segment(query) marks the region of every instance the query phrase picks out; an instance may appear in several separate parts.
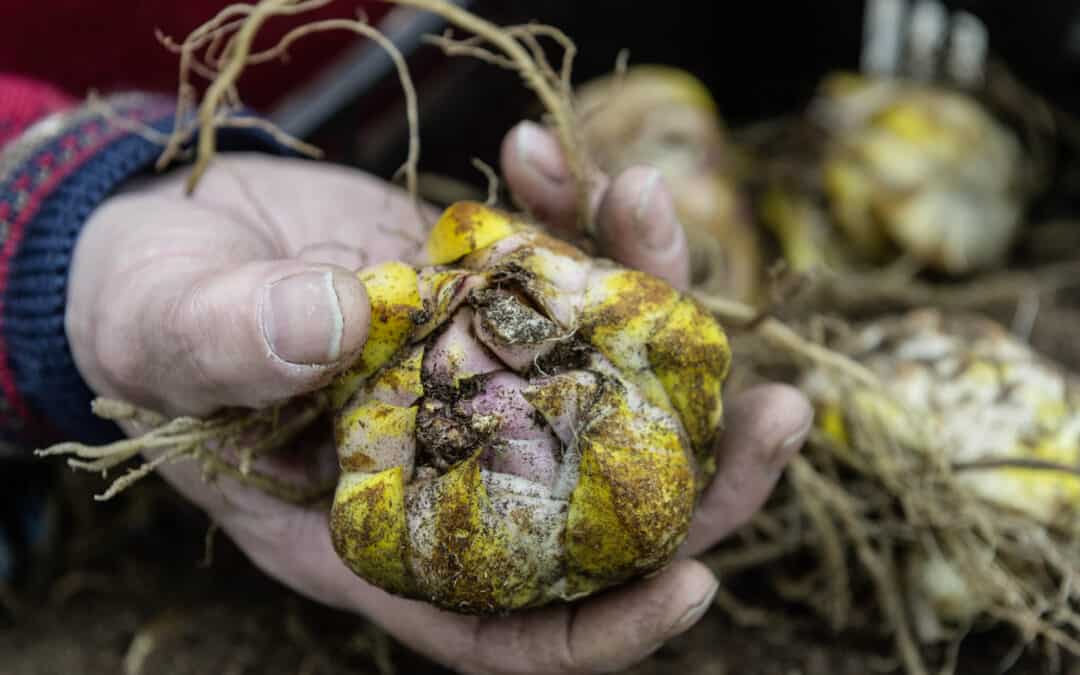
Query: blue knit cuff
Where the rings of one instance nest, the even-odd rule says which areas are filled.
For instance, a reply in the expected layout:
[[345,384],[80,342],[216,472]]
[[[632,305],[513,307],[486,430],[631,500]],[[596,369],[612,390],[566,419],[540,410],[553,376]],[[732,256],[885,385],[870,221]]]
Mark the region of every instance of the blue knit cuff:
[[[130,179],[151,170],[163,147],[139,134],[115,129],[107,119],[87,119],[69,133],[61,134],[20,161],[30,180],[0,180],[0,205],[4,200],[4,190],[21,185],[26,193],[23,199],[38,199],[33,213],[26,219],[9,268],[0,311],[0,335],[6,343],[7,364],[15,389],[31,416],[44,428],[33,434],[21,433],[22,440],[37,443],[66,438],[89,443],[105,443],[123,436],[115,424],[96,418],[89,409],[93,395],[76,368],[66,334],[64,321],[69,268],[78,235],[94,209]],[[290,153],[260,129],[232,129],[219,132],[219,148],[223,151],[251,150],[282,154]],[[172,103],[158,99],[145,99],[140,112],[144,124],[166,135],[173,129]],[[65,156],[79,165],[49,185],[51,167],[63,167]],[[108,139],[98,147],[85,147],[83,136],[86,129],[97,129],[99,137]],[[17,206],[20,195],[7,195]],[[80,149],[90,150],[80,158]],[[47,187],[35,192],[34,185]]]

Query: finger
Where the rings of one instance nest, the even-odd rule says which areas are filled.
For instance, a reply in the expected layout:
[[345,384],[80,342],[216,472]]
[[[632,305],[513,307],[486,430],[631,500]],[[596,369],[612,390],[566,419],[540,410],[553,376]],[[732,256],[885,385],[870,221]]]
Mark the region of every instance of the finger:
[[616,178],[601,202],[597,218],[600,244],[605,254],[623,265],[643,271],[663,279],[680,289],[688,288],[690,277],[689,253],[685,234],[676,214],[672,198],[659,171],[653,168],[635,167],[625,171]]
[[262,570],[308,596],[339,609],[366,614],[408,646],[464,673],[513,674],[605,673],[618,671],[640,660],[696,623],[709,608],[718,584],[706,566],[691,560],[677,561],[654,576],[574,604],[517,613],[491,620],[445,612],[425,603],[394,597],[356,577],[343,565],[332,548],[325,510],[275,506],[255,496],[240,505],[233,504],[211,515]]
[[[643,166],[625,170],[613,183],[601,172],[591,173],[591,210],[598,225],[598,238],[604,254],[622,264],[659,276],[681,289],[689,285],[689,257],[685,234],[677,217],[671,196],[658,171]],[[526,121],[519,124],[504,138],[501,157],[503,173],[512,192],[531,213],[556,230],[572,234],[577,229],[577,189],[566,165],[561,148],[553,135],[535,123]]]
[[688,537],[681,550],[682,555],[695,555],[710,547],[749,520],[762,506],[788,462],[803,444],[813,422],[813,410],[804,396],[796,389],[787,385],[769,384],[756,387],[741,394],[729,407],[725,415],[726,427],[717,450],[717,469],[714,479],[707,489],[695,514]]
[[311,263],[335,265],[348,270],[359,270],[371,264],[371,256],[364,250],[341,242],[331,241],[325,241],[308,245],[297,251],[295,258]]
[[[520,123],[505,136],[501,149],[501,161],[502,171],[511,191],[527,210],[550,227],[564,233],[576,233],[578,228],[578,188],[573,179],[556,138],[542,127],[530,121]],[[589,177],[591,193],[591,214],[595,212],[609,183],[607,176],[600,172],[591,172]]]
[[405,645],[461,672],[477,672],[475,642],[482,619],[443,611],[427,603],[394,596],[359,578],[344,565],[333,548],[327,510],[286,505],[254,490],[237,485],[227,478],[229,490],[211,490],[198,474],[198,469],[189,463],[163,467],[170,482],[201,506],[258,568],[301,594],[330,607],[367,616]]
[[[658,649],[662,644],[687,630],[699,621],[711,605],[718,587],[717,580],[706,567],[695,561],[682,560],[674,563],[653,578],[620,589],[580,605],[568,628],[567,673],[617,672],[633,665]],[[556,640],[557,635],[549,635],[547,639]]]
[[384,598],[375,616],[385,627],[411,646],[464,673],[491,675],[563,675],[619,672],[640,661],[669,640],[691,628],[709,609],[717,589],[717,579],[698,561],[684,560],[676,562],[655,576],[572,604],[516,613],[494,619],[477,619],[444,612],[422,604]]
[[204,414],[225,405],[260,407],[323,386],[338,368],[354,360],[368,334],[369,304],[363,284],[349,271],[333,266],[292,260],[260,261],[222,268],[200,270],[197,262],[183,258],[162,261],[154,271],[152,284],[133,285],[123,312],[114,312],[101,333],[99,350],[106,372],[122,392],[135,392],[136,400],[154,400],[159,410],[173,414]]
[[468,672],[507,674],[542,674],[610,673],[622,670],[642,660],[668,640],[687,630],[702,617],[709,607],[717,589],[716,579],[708,569],[696,561],[683,560],[675,563],[651,578],[627,585],[569,606],[555,607],[483,622],[478,625],[473,641],[471,659],[464,664]]
[[[424,223],[432,224],[439,214],[426,205],[418,203],[405,191],[392,184],[351,168],[330,163],[315,163],[302,159],[238,153],[222,157],[217,167],[222,174],[232,178],[201,188],[197,199],[210,204],[218,211],[231,211],[248,206],[243,214],[274,234],[278,250],[297,256],[325,253],[348,260],[359,253],[367,259],[361,266],[384,260],[412,260],[426,230]],[[345,267],[353,270],[356,266],[351,261]],[[299,184],[311,189],[297,190]],[[249,198],[237,200],[238,193]]]

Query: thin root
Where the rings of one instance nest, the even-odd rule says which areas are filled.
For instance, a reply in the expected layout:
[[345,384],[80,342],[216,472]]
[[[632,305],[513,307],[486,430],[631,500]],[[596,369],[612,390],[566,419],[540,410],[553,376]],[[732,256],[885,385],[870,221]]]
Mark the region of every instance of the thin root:
[[[193,191],[216,152],[215,129],[236,124],[229,115],[239,102],[235,85],[246,66],[286,55],[289,45],[304,36],[327,30],[351,30],[375,41],[392,56],[405,91],[410,132],[410,151],[403,168],[410,193],[417,196],[418,132],[418,108],[403,56],[386,37],[362,19],[334,19],[309,23],[288,33],[274,48],[253,53],[252,44],[264,23],[275,16],[299,14],[327,4],[327,0],[263,0],[253,5],[232,5],[194,31],[180,44],[161,36],[162,42],[181,56],[177,119],[186,120],[194,104],[194,89],[189,82],[192,73],[208,77],[210,85],[198,106],[196,126],[199,130],[195,162],[187,183],[188,192]],[[393,3],[435,13],[453,25],[492,45],[495,51],[451,39],[448,35],[434,40],[447,51],[470,54],[516,71],[549,112],[579,192],[579,218],[586,233],[592,235],[587,164],[576,126],[570,90],[570,74],[575,51],[572,41],[558,29],[537,24],[501,28],[445,0],[388,0]],[[162,168],[175,158],[194,130],[179,124],[157,163]],[[563,57],[558,73],[551,67],[537,38],[548,37],[562,47]],[[307,151],[314,150],[270,127],[262,127],[288,146]],[[199,50],[206,50],[201,62],[196,55]],[[239,124],[264,124],[243,121]]]
[[[290,502],[305,503],[320,499],[334,489],[329,485],[294,485],[254,471],[250,463],[256,458],[281,448],[317,420],[329,406],[326,394],[316,394],[301,400],[277,405],[262,411],[225,411],[203,420],[183,416],[161,425],[161,415],[123,402],[101,400],[95,403],[94,411],[105,418],[131,421],[140,420],[158,423],[156,427],[139,437],[97,447],[73,443],[60,444],[35,452],[39,456],[74,455],[68,462],[73,469],[95,472],[105,472],[147,451],[155,451],[154,457],[114,480],[104,493],[94,496],[99,501],[109,500],[147,476],[162,465],[186,459],[201,462],[205,472],[215,475],[222,474]],[[241,464],[237,467],[222,457],[221,448],[236,448]],[[287,405],[296,407],[289,416],[281,417],[282,408]]]
[[497,175],[492,167],[478,158],[472,158],[472,165],[486,177],[488,187],[486,205],[493,206],[498,202],[499,180]]
[[178,612],[167,612],[140,628],[130,644],[123,660],[123,675],[142,675],[149,657],[161,644],[171,639],[185,630],[190,622]]
[[879,384],[878,379],[873,373],[853,360],[839,353],[808,341],[787,325],[779,320],[771,317],[762,317],[753,307],[733,300],[702,294],[695,295],[705,308],[722,320],[744,326],[755,332],[775,347],[786,353],[797,355],[803,362],[827,367],[861,385],[877,388]]

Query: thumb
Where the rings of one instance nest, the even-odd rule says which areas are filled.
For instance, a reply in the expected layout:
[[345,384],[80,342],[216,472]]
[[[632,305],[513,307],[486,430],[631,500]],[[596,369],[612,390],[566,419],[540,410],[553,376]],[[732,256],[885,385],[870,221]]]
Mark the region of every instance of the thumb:
[[179,268],[173,282],[168,282],[168,270],[157,271],[165,276],[144,301],[152,320],[143,322],[136,358],[121,357],[120,377],[128,386],[140,386],[130,378],[140,378],[156,391],[145,392],[160,403],[160,409],[171,413],[203,414],[225,405],[260,407],[321,387],[359,354],[367,335],[370,310],[366,290],[356,276],[342,267],[291,260],[249,262],[238,267],[195,274]]

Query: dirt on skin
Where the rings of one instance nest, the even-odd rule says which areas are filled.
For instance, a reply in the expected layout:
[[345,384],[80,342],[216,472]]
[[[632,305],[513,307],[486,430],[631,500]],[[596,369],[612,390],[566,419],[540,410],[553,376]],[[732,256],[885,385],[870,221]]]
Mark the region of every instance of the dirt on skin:
[[[451,672],[407,650],[360,617],[325,608],[304,599],[263,575],[221,534],[215,538],[212,564],[203,566],[207,519],[157,478],[145,481],[108,504],[95,503],[90,495],[101,486],[92,478],[75,477],[61,470],[60,533],[54,552],[41,559],[14,599],[0,595],[0,675],[96,675],[106,673],[169,675],[222,674],[302,675],[439,674]],[[737,628],[716,609],[697,626],[627,673],[634,675],[684,674],[839,675],[899,672],[886,640],[874,638],[862,643],[798,627],[798,616],[782,617],[763,628]],[[957,673],[1047,673],[1032,655],[1010,666],[1015,637],[995,632],[972,637],[965,644]],[[1058,672],[1079,675],[1064,664]]]

